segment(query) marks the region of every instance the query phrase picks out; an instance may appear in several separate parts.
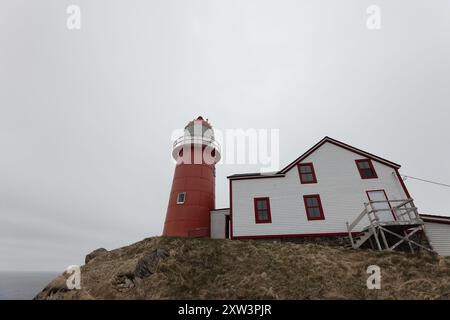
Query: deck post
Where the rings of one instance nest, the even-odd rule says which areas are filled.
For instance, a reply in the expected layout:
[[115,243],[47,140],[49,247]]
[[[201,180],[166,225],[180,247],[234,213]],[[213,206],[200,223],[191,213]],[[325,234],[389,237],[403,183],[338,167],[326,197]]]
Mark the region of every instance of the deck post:
[[374,226],[372,225],[371,227],[373,231],[376,243],[379,251],[382,251],[382,248],[380,242],[378,238],[378,233]]
[[384,231],[381,228],[380,231],[384,245],[387,250],[390,250],[390,248],[387,241]]
[[[381,237],[383,241],[383,243],[385,247],[385,249],[388,249],[389,251],[389,247],[387,241],[387,240],[384,233],[382,229],[379,229],[380,233],[381,233]],[[371,209],[372,213],[373,212],[376,219],[377,224],[381,223],[380,222],[380,220],[377,214],[376,213],[377,210],[374,208],[373,203],[372,201],[369,202]],[[381,248],[380,251],[382,250]]]
[[348,232],[350,240],[352,247],[353,248],[355,248],[353,237],[350,229],[349,224],[350,223],[346,222]]
[[370,245],[373,251],[375,249],[374,244],[372,238],[369,238]]
[[[414,249],[410,241],[408,241],[408,244],[412,254],[413,252],[414,254]],[[406,230],[403,232],[405,236],[406,238],[408,234]]]

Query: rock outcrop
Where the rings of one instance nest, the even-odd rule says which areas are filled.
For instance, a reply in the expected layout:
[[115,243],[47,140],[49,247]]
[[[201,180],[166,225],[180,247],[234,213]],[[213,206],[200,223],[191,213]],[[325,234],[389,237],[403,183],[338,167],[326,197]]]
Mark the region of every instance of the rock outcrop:
[[89,263],[89,261],[90,261],[96,257],[106,253],[109,252],[104,248],[99,248],[86,255],[85,260],[85,264]]

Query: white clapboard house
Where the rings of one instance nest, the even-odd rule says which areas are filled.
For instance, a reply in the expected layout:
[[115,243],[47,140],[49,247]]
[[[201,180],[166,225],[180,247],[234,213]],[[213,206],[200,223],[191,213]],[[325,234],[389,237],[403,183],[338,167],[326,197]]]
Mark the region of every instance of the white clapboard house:
[[310,149],[280,171],[269,174],[254,173],[229,175],[230,208],[211,210],[211,237],[236,239],[259,238],[312,237],[349,237],[349,243],[355,248],[370,244],[375,250],[394,249],[401,244],[410,246],[412,252],[416,248],[432,250],[430,246],[416,240],[419,235],[426,236],[424,224],[399,173],[400,165],[326,136]]

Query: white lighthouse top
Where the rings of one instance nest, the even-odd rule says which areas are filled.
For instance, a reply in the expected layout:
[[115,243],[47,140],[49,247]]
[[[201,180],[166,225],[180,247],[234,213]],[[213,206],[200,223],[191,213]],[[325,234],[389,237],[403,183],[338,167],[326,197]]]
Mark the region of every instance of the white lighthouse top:
[[184,135],[176,140],[175,141],[173,147],[172,155],[175,160],[180,156],[180,153],[184,147],[190,148],[193,146],[198,146],[207,147],[212,153],[216,163],[221,159],[220,148],[219,144],[215,141],[214,136],[214,132],[212,127],[207,120],[200,116],[198,118],[193,120],[188,123],[185,127]]
[[186,125],[185,130],[185,135],[192,136],[206,136],[212,138],[214,138],[214,132],[212,127],[207,120],[205,120],[200,116],[196,119],[191,121]]

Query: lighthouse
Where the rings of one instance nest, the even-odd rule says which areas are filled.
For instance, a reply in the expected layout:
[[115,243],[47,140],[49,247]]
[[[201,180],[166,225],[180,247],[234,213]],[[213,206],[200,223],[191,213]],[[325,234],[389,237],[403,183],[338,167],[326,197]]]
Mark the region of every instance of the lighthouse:
[[210,211],[215,208],[215,165],[220,159],[220,148],[214,138],[214,132],[212,126],[200,116],[196,119],[191,121],[186,125],[183,136],[179,138],[173,143],[172,156],[176,161],[176,165],[169,200],[163,232],[163,236],[196,237],[210,237]]

